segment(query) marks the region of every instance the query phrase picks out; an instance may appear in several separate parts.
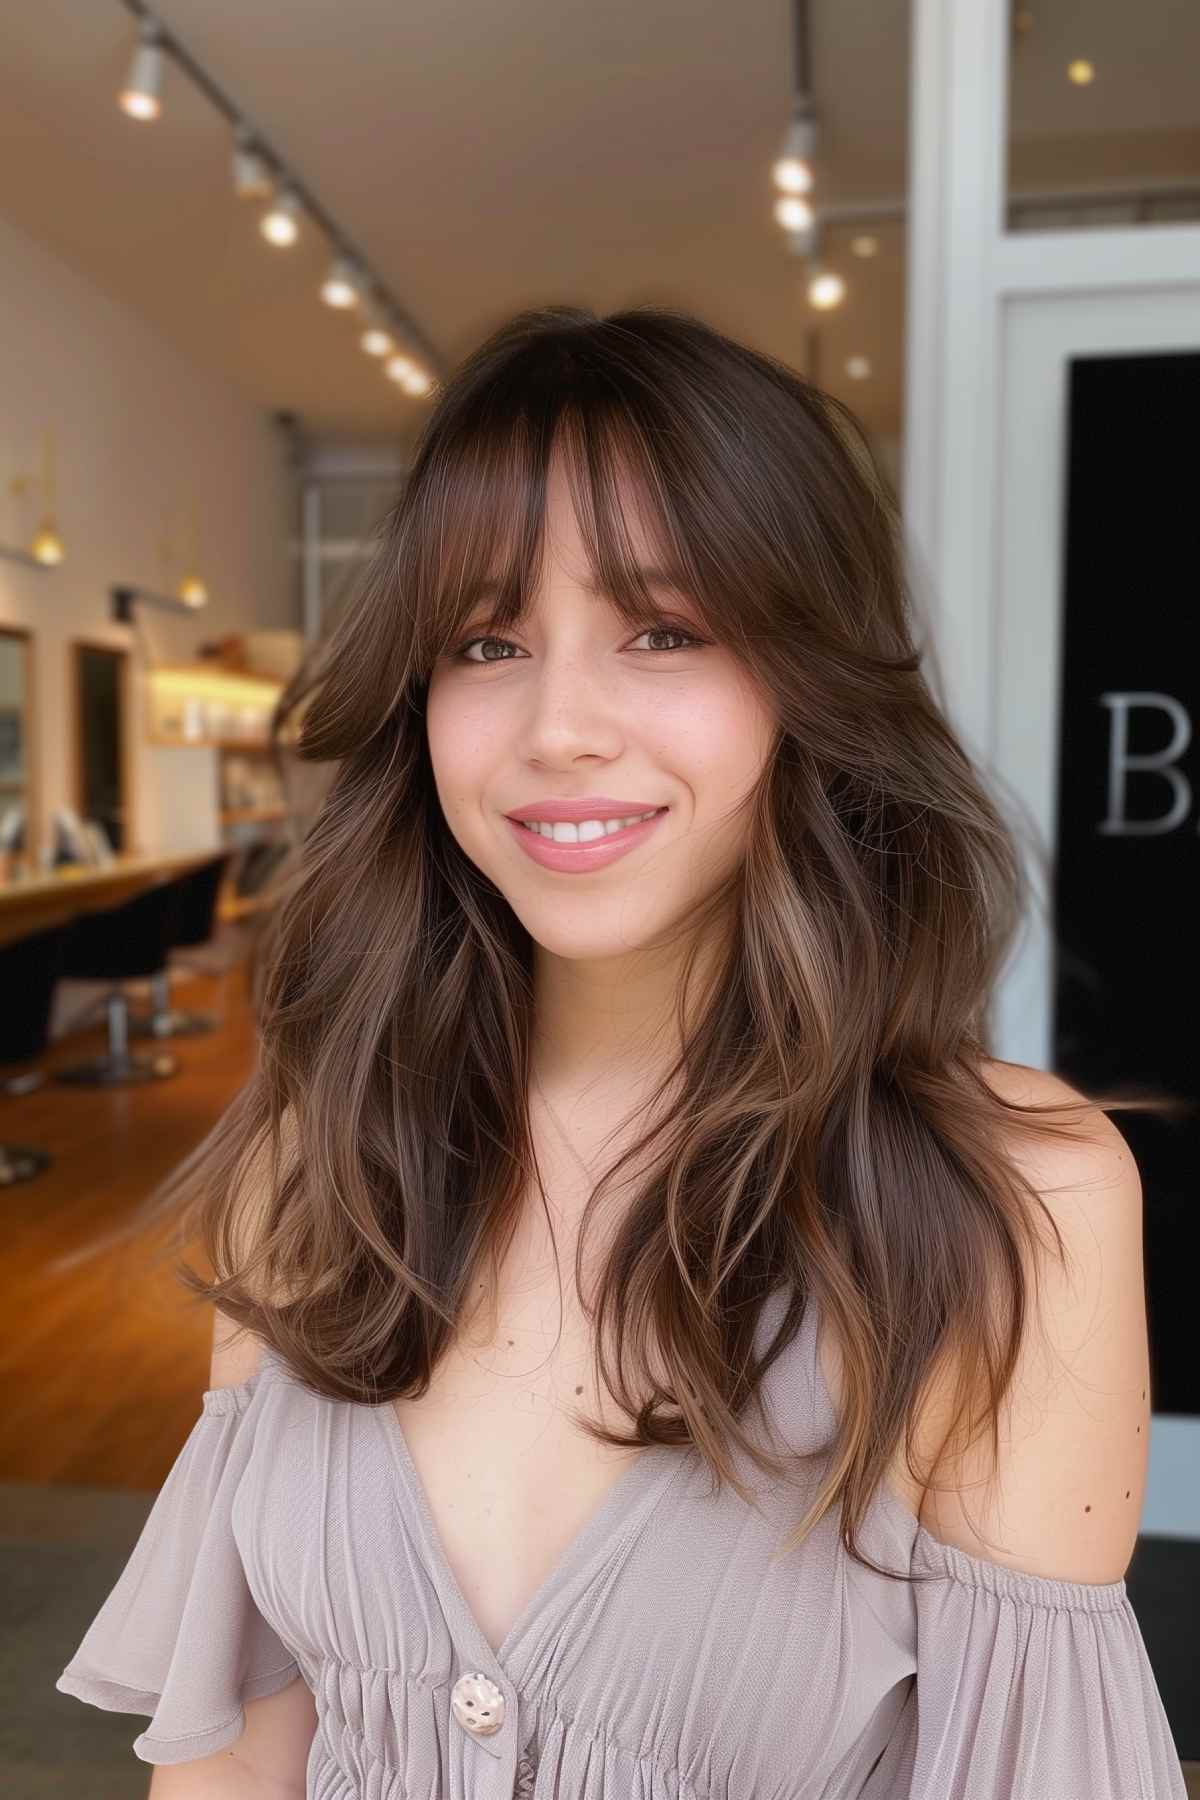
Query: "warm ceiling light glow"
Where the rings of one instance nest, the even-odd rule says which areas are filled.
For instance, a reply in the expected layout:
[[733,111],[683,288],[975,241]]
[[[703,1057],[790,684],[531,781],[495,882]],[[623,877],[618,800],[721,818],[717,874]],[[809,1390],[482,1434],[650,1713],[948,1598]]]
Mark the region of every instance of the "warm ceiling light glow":
[[854,237],[850,242],[850,249],[853,254],[861,258],[868,258],[877,254],[879,246],[877,238],[869,234],[861,234]]
[[773,165],[772,173],[775,186],[785,193],[796,194],[810,192],[814,182],[813,172],[810,165],[797,158],[784,156],[779,158]]
[[1077,85],[1088,85],[1094,78],[1095,72],[1093,64],[1085,59],[1075,59],[1068,66],[1067,73],[1070,80]]
[[871,373],[871,362],[865,355],[857,354],[850,356],[846,361],[845,366],[846,374],[853,379],[860,380],[868,378]]
[[340,258],[333,263],[320,291],[322,299],[332,307],[343,309],[353,307],[357,302],[359,295],[360,277],[353,263],[346,259]]
[[428,393],[432,387],[432,381],[424,371],[408,357],[402,354],[397,354],[389,358],[385,366],[386,373],[409,393],[419,395]]
[[787,230],[806,230],[813,224],[813,209],[807,201],[796,195],[783,195],[775,201],[773,210],[776,221]]
[[148,24],[143,27],[141,40],[133,55],[126,83],[119,96],[119,105],[131,117],[142,120],[151,120],[159,117],[163,62],[160,36],[155,26]]
[[182,579],[177,590],[177,597],[190,606],[198,608],[207,604],[209,597],[207,588],[201,578],[196,574]]
[[62,562],[65,554],[63,545],[56,531],[52,520],[45,518],[34,537],[30,547],[30,553],[37,563],[49,566],[56,565]]
[[844,279],[834,271],[821,271],[811,277],[808,288],[808,299],[814,307],[824,310],[832,308],[840,304],[844,298],[846,289]]
[[394,339],[388,331],[379,325],[371,325],[364,330],[360,339],[361,346],[367,354],[378,357],[390,354],[394,348]]
[[260,230],[267,241],[277,246],[286,247],[295,243],[299,233],[298,218],[301,210],[298,197],[292,189],[283,186],[278,192],[271,206],[260,221]]

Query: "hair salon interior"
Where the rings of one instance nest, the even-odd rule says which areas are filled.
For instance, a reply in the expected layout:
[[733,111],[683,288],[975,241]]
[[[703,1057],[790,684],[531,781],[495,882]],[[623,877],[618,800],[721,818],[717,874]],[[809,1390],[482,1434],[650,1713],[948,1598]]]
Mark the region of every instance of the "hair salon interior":
[[[203,1137],[255,1064],[249,973],[275,875],[297,834],[297,802],[268,726],[283,684],[354,582],[442,378],[493,326],[531,303],[675,304],[792,363],[855,410],[898,496],[955,723],[1045,847],[1036,907],[998,995],[996,1054],[1097,1084],[1143,1083],[1197,1098],[1200,668],[1183,622],[1195,609],[1194,496],[1200,380],[1200,10],[1164,0],[1072,6],[987,0],[694,0],[694,4],[344,0],[0,0],[0,1183],[7,1245],[0,1276],[1,1789],[9,1796],[144,1794],[130,1720],[59,1696],[53,1680],[123,1563],[195,1417],[208,1369],[210,1318],[134,1247],[87,1255]],[[1129,1585],[1185,1768],[1200,1795],[1200,1400],[1190,1284],[1196,1256],[1197,1127],[1122,1114],[1143,1174],[1155,1403],[1145,1506]]]

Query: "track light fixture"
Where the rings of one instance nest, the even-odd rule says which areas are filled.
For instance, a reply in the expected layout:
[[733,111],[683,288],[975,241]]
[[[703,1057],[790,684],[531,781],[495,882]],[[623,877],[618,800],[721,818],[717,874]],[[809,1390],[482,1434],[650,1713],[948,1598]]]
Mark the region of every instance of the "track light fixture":
[[[297,242],[302,222],[311,221],[326,238],[334,261],[320,292],[327,304],[346,311],[362,305],[363,321],[359,336],[363,350],[376,358],[392,358],[388,373],[410,394],[430,393],[442,363],[418,327],[316,198],[221,86],[198,61],[174,30],[153,15],[145,0],[121,0],[139,24],[139,40],[119,103],[133,118],[150,119],[159,116],[163,65],[167,55],[233,129],[232,182],[238,198],[271,198],[258,224],[265,241],[284,248]],[[395,355],[398,342],[421,347],[422,357]]]
[[811,221],[811,207],[795,198],[812,192],[815,181],[814,161],[817,137],[816,120],[811,88],[810,27],[808,0],[793,0],[793,111],[778,154],[772,166],[773,182],[781,197],[775,204],[775,218],[788,232],[806,228]]
[[232,157],[233,184],[235,193],[240,199],[263,198],[269,196],[272,186],[271,173],[252,136],[242,127],[236,133]]
[[291,186],[285,184],[279,188],[270,206],[260,219],[260,231],[267,241],[276,247],[289,247],[298,239],[301,208],[299,197]]
[[134,52],[126,82],[119,96],[119,105],[130,117],[140,120],[153,120],[159,116],[163,68],[162,34],[157,22],[147,15],[143,20],[139,43]]
[[786,132],[779,156],[773,166],[773,176],[776,186],[785,194],[801,194],[809,192],[814,184],[813,160],[816,144],[816,123],[811,108],[811,101],[806,96],[797,101],[796,110]]
[[773,208],[775,220],[786,231],[788,251],[807,260],[806,287],[809,304],[820,311],[840,306],[846,295],[846,281],[818,259],[821,221],[809,197],[814,188],[817,129],[811,79],[809,0],[793,0],[794,60],[794,95],[792,115],[771,172],[777,193]]
[[362,273],[351,260],[340,256],[332,264],[320,291],[322,300],[332,307],[341,309],[352,308],[359,301],[362,284]]

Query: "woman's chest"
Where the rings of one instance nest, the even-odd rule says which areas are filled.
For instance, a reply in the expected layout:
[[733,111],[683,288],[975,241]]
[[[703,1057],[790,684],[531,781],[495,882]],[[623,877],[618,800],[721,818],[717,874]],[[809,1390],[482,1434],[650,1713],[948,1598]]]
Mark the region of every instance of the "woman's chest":
[[[800,1795],[814,1770],[842,1766],[886,1693],[912,1670],[903,1619],[886,1624],[909,1594],[889,1583],[864,1595],[839,1552],[835,1519],[830,1515],[786,1558],[780,1548],[812,1495],[808,1478],[761,1490],[752,1508],[728,1488],[717,1494],[697,1458],[666,1445],[635,1452],[612,1487],[576,1485],[573,1509],[562,1500],[570,1453],[459,1427],[451,1400],[403,1414],[424,1471],[427,1493],[391,1402],[373,1408],[315,1399],[298,1389],[279,1388],[262,1411],[251,1464],[235,1504],[235,1534],[256,1604],[302,1663],[330,1744],[350,1770],[346,1792],[367,1792],[382,1769],[396,1772],[396,1793],[512,1793],[508,1763],[528,1749],[548,1792],[630,1793],[707,1795],[737,1791]],[[483,1671],[502,1697],[503,1729],[472,1742],[452,1704],[461,1682]],[[469,1497],[497,1469],[508,1482],[492,1505]],[[784,1390],[806,1407],[803,1376],[780,1365]],[[516,1496],[544,1523],[542,1544],[523,1525]],[[522,1549],[521,1581],[492,1579]],[[575,1398],[565,1356],[557,1366],[563,1387]],[[513,1509],[500,1532],[495,1507]]]
[[494,1651],[499,1648],[523,1611],[642,1452],[597,1442],[578,1421],[589,1417],[624,1432],[629,1422],[599,1384],[593,1365],[592,1330],[569,1280],[570,1255],[560,1297],[558,1282],[531,1278],[503,1286],[486,1331],[467,1329],[442,1356],[425,1395],[390,1402],[419,1491],[446,1560],[467,1605]]

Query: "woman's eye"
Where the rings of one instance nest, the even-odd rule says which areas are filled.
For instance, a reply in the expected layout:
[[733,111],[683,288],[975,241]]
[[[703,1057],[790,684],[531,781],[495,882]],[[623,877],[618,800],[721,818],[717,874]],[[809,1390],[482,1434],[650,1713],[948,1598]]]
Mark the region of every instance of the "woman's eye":
[[477,645],[484,645],[505,644],[510,641],[491,637],[477,637],[465,641],[456,651],[452,652],[452,659],[458,661],[467,661],[480,662],[509,660],[503,657],[469,657],[467,652]]
[[[674,637],[683,640],[683,643],[668,648],[680,649],[701,646],[702,640],[680,628],[668,625],[662,625],[649,628],[640,635],[647,637]],[[660,649],[659,654],[664,652]]]
[[[680,639],[681,643],[652,649],[651,654],[663,655],[675,650],[702,646],[704,641],[681,628],[669,625],[659,625],[649,628],[638,635],[642,637],[659,638],[668,637]],[[515,648],[510,640],[487,636],[479,636],[467,640],[451,653],[452,660],[462,662],[493,663],[512,659],[506,656],[472,656],[467,654],[478,646],[500,645]]]

